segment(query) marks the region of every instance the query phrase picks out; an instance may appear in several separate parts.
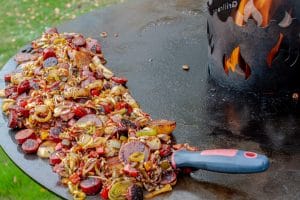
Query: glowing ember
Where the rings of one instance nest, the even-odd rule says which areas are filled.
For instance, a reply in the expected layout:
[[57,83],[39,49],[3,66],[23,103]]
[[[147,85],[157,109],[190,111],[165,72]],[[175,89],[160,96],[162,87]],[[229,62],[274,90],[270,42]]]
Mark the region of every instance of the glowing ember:
[[229,58],[225,58],[227,57],[224,55],[223,62],[224,70],[227,75],[229,74],[229,69],[233,72],[238,72],[236,69],[237,65],[242,70],[244,75],[245,75],[245,79],[248,79],[251,74],[251,70],[249,65],[247,64],[243,58],[240,53],[240,47],[236,47],[232,52]]
[[244,25],[245,21],[246,23],[250,17],[254,19],[257,23],[258,26],[265,27],[269,24],[270,16],[270,11],[272,3],[272,0],[241,0],[235,18],[235,23],[240,26]]
[[273,59],[274,59],[278,52],[283,39],[283,35],[284,34],[280,33],[279,38],[276,44],[275,45],[270,51],[267,57],[267,63],[269,67],[271,67]]

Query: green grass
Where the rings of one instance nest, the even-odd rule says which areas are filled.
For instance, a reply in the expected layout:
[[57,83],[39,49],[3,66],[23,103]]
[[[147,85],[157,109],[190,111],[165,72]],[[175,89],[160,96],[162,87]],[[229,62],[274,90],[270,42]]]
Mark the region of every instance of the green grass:
[[1,179],[0,184],[0,200],[22,200],[37,199],[50,200],[56,200],[61,199],[34,182],[12,163],[0,147],[0,174]]
[[[114,3],[121,2],[124,0],[8,0],[0,0],[0,70],[10,57],[11,57],[23,46],[41,34],[46,27],[55,26],[67,20],[73,19],[80,15],[96,8],[105,6]],[[45,189],[33,181],[11,162],[0,147],[0,200],[28,200],[35,199],[52,200],[61,199]]]
[[46,27],[54,26],[61,23],[63,21],[73,19],[79,15],[87,12],[99,7],[114,3],[120,2],[123,0],[8,0],[0,0],[0,64],[1,68],[9,58],[15,54],[18,49],[40,35]]

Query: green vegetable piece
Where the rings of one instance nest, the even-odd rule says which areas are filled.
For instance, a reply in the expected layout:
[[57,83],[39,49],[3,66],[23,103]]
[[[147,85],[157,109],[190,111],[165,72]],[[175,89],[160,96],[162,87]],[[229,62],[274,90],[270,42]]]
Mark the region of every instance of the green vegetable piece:
[[129,157],[129,160],[133,162],[143,162],[144,161],[144,157],[145,157],[143,152],[136,152],[132,153]]
[[132,184],[130,181],[122,181],[114,183],[109,191],[108,195],[110,200],[125,200],[127,199],[126,196],[128,189]]
[[152,128],[146,127],[145,128],[136,132],[136,136],[140,137],[143,136],[156,136],[157,134],[156,130]]

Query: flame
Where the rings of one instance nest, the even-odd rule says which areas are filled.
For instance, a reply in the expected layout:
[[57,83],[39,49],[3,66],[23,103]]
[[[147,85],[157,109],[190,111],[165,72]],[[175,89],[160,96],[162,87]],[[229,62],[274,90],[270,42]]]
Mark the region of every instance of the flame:
[[229,58],[226,58],[225,54],[223,60],[223,65],[225,73],[228,75],[230,70],[233,72],[239,72],[235,70],[238,65],[243,72],[244,72],[245,78],[246,79],[248,79],[251,74],[251,70],[249,65],[247,64],[243,58],[240,53],[240,48],[238,45],[232,52]]
[[233,70],[231,71],[235,73],[236,67],[238,64],[238,59],[240,52],[240,47],[236,47],[232,52],[230,58],[225,60],[224,69],[227,74],[229,73],[229,69]]
[[272,62],[279,50],[281,44],[283,40],[283,35],[284,34],[280,33],[279,38],[276,44],[275,45],[270,51],[267,57],[267,63],[270,68],[272,63]]
[[270,18],[270,11],[272,3],[272,0],[241,0],[235,17],[235,23],[240,26],[244,25],[245,22],[251,17],[257,22],[258,26],[265,27],[269,24]]

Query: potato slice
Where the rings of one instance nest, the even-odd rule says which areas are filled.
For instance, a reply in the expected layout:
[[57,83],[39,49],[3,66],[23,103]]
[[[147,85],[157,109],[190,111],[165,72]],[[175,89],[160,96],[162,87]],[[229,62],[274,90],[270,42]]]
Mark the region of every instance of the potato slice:
[[149,127],[155,129],[158,135],[159,134],[170,134],[175,130],[176,126],[176,122],[174,121],[167,120],[161,119],[163,120],[154,120],[150,122]]
[[55,150],[56,143],[51,141],[46,141],[40,145],[38,149],[37,155],[42,158],[49,158],[50,156]]

